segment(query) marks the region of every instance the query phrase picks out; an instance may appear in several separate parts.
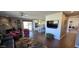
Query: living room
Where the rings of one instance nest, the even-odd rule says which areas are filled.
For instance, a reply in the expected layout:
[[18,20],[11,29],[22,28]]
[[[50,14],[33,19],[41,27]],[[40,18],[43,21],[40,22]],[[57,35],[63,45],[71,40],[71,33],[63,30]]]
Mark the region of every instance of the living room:
[[3,59],[64,59],[62,58],[69,59],[79,59],[79,27],[79,0],[1,0],[0,3],[0,58]]
[[[69,23],[70,21],[72,24],[72,19],[75,20],[73,19],[78,19],[78,16],[74,16],[79,14],[77,13],[79,12],[63,11],[65,12],[61,11],[0,11],[0,47],[5,48],[36,48],[34,47],[41,48],[64,48],[64,47],[69,48],[67,47],[71,48],[76,47],[78,46],[75,46],[75,41],[73,40],[77,39],[75,38],[72,40],[73,39],[69,40],[71,41],[67,40],[66,39],[66,35],[71,33],[71,35],[73,35],[72,32],[77,32],[78,29],[77,29],[79,23],[78,22],[77,20],[76,24],[77,22],[76,26],[75,24],[74,27],[72,26],[72,30],[70,26],[72,25]],[[64,42],[67,43],[65,42],[69,43],[68,42],[72,44],[68,44],[64,44]],[[72,41],[73,41],[74,42],[70,42]],[[76,28],[74,28],[75,26]],[[63,44],[63,46],[61,45]]]

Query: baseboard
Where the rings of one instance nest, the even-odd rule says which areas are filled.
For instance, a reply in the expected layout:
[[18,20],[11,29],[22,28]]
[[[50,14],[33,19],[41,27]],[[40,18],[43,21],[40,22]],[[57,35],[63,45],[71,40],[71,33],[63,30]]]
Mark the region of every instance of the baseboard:
[[62,35],[63,36],[59,39],[63,39],[64,38],[66,34]]

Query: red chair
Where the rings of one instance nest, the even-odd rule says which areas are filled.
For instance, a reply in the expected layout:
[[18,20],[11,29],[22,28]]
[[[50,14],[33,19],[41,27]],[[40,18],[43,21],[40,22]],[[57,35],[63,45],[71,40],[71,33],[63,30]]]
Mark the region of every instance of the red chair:
[[29,29],[24,29],[24,37],[29,37]]

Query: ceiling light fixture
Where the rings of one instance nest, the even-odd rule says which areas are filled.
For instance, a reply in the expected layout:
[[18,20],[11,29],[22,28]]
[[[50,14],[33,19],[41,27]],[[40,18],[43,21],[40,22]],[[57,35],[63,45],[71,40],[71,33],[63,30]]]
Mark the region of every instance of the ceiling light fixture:
[[24,14],[25,13],[21,12],[21,16],[24,16]]
[[71,11],[71,13],[74,13],[74,11]]
[[20,17],[23,18],[27,18],[29,16],[23,12],[20,12]]

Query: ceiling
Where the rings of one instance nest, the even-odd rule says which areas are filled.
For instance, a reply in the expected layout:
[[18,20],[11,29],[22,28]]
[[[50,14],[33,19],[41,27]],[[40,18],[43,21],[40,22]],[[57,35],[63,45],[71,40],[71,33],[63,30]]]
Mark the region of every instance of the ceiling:
[[58,12],[59,11],[0,11],[0,15],[3,16],[16,17],[22,18],[33,19],[45,19],[45,16],[51,14]]
[[74,16],[79,15],[79,11],[63,11],[65,15],[66,14],[68,16]]
[[[0,11],[0,16],[15,17],[21,18],[34,19],[45,19],[45,16],[51,14],[56,13],[61,11]],[[79,15],[79,11],[73,11],[75,12],[67,11],[62,11],[60,12],[64,12],[65,15],[70,16]]]

